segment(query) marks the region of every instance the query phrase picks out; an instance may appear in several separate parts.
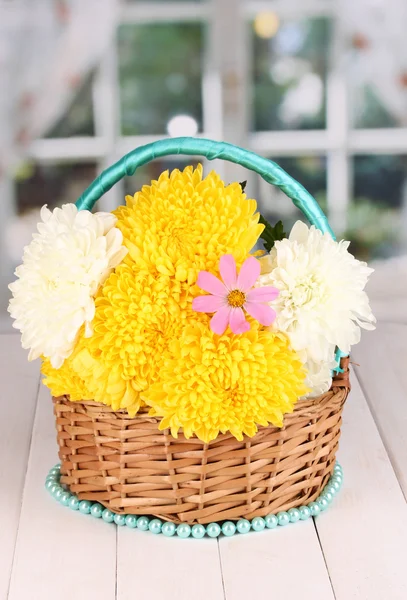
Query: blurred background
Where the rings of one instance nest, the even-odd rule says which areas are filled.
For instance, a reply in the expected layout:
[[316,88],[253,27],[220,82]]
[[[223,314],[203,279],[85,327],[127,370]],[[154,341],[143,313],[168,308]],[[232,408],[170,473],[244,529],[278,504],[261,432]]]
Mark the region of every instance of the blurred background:
[[[237,143],[277,162],[313,194],[329,216],[334,232],[351,240],[352,253],[364,260],[388,259],[386,286],[406,284],[403,257],[407,252],[407,0],[159,0],[0,0],[0,330],[11,327],[6,312],[8,297],[7,285],[39,218],[39,208],[46,203],[51,207],[74,201],[97,174],[133,148],[166,136],[195,135]],[[272,220],[282,218],[289,227],[298,215],[288,199],[255,176],[229,163],[204,163],[206,171],[215,167],[226,181],[248,180],[247,193],[258,200],[261,211]],[[98,204],[99,210],[110,210],[164,170],[199,162],[194,159],[172,157],[149,164],[110,191]]]

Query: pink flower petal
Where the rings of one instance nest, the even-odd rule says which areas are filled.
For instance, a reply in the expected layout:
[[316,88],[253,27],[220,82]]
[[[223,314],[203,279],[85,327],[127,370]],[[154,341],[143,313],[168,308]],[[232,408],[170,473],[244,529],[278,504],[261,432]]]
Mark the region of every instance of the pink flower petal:
[[250,324],[246,321],[244,313],[241,308],[233,308],[231,311],[229,323],[231,329],[234,334],[240,334],[250,330]]
[[221,296],[225,297],[227,294],[227,290],[222,282],[216,277],[212,274],[208,272],[204,271],[200,271],[198,275],[197,282],[198,286],[205,291],[217,296]]
[[221,308],[215,314],[212,318],[210,322],[210,327],[213,332],[221,336],[225,331],[229,323],[229,319],[231,310],[229,306],[227,305]]
[[193,299],[192,303],[192,307],[194,311],[201,312],[210,313],[218,311],[221,307],[225,305],[224,299],[219,296],[209,295],[204,296],[200,296]]
[[260,303],[270,302],[276,299],[279,294],[279,290],[271,286],[263,286],[265,287],[255,288],[248,292],[246,297],[248,302]]
[[231,290],[236,288],[236,279],[237,275],[236,270],[236,265],[234,257],[231,255],[223,255],[220,259],[220,273],[222,277],[224,283],[227,288]]
[[272,324],[276,317],[276,313],[271,307],[266,304],[262,304],[253,302],[246,302],[244,305],[245,310],[255,319],[261,324],[265,326],[268,326]]
[[237,288],[244,292],[248,292],[257,280],[260,274],[261,268],[261,264],[255,257],[250,257],[246,259],[241,268],[237,280]]

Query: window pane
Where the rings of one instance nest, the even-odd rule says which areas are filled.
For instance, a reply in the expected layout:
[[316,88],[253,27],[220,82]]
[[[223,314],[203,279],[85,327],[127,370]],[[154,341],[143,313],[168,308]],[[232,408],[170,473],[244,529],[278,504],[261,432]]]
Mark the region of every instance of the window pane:
[[92,163],[69,162],[49,165],[43,165],[27,163],[18,171],[16,184],[18,213],[22,214],[33,209],[40,208],[46,203],[50,209],[56,206],[60,206],[65,203],[75,202],[96,176],[96,165]]
[[203,26],[199,24],[166,24],[130,25],[119,26],[119,69],[121,100],[122,133],[126,135],[149,134],[166,134],[167,124],[171,118],[178,115],[188,115],[196,121],[198,130],[202,131],[202,105],[201,92],[203,37]]
[[92,92],[93,75],[85,80],[79,88],[77,93],[68,109],[61,119],[55,124],[45,137],[50,138],[57,138],[77,136],[95,136],[93,115]]
[[[312,156],[304,156],[300,157],[268,157],[279,165],[306,188],[315,198],[323,210],[326,211],[326,160],[324,157]],[[297,209],[289,198],[277,188],[268,184],[259,178],[260,187],[257,197],[259,204],[259,208],[263,215],[273,224],[281,219],[285,227],[285,231],[289,232],[295,221],[299,219],[307,222],[304,216],[299,209]]]
[[137,169],[136,174],[133,176],[126,177],[124,181],[124,187],[125,195],[133,195],[140,190],[143,185],[149,185],[152,180],[157,180],[161,173],[168,169],[170,171],[177,169],[183,170],[187,166],[192,164],[195,168],[200,161],[192,158],[178,158],[174,160],[163,158],[149,163]]
[[351,249],[360,258],[369,259],[381,257],[388,257],[407,251],[406,235],[407,229],[407,156],[379,155],[381,156],[358,156],[354,158],[354,199],[349,208],[348,220],[349,226],[345,236],[352,241]]
[[315,18],[280,22],[274,13],[260,13],[251,25],[253,52],[253,125],[255,130],[321,129],[326,127],[326,84],[328,65],[329,45],[331,33],[331,21],[326,18]]

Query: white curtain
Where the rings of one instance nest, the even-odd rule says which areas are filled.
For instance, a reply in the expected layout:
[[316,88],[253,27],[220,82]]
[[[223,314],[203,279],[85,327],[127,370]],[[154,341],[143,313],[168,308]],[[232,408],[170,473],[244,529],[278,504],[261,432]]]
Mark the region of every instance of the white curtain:
[[14,165],[30,141],[45,134],[64,113],[85,77],[98,62],[108,46],[116,30],[117,20],[117,0],[0,0],[0,172]]
[[344,56],[344,67],[353,84],[355,108],[362,108],[363,85],[369,84],[383,105],[394,118],[399,126],[407,126],[407,0],[337,0],[337,12],[342,36],[346,44],[352,50]]

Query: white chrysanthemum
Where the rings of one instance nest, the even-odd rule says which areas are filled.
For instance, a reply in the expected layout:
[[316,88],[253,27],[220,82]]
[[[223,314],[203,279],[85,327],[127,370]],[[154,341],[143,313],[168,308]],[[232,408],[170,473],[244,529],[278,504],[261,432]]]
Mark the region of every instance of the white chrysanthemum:
[[344,352],[348,353],[351,346],[360,341],[360,327],[374,329],[375,319],[371,311],[364,288],[372,270],[366,263],[358,261],[348,251],[349,242],[336,242],[327,234],[323,234],[313,226],[309,229],[302,221],[297,221],[288,239],[277,241],[269,256],[262,259],[262,274],[259,280],[261,286],[271,285],[279,289],[280,293],[276,300],[271,303],[277,314],[275,327],[289,335],[292,346],[296,351],[306,351],[308,361],[330,362],[332,358],[331,350],[333,346],[337,346]]
[[72,351],[80,328],[84,323],[87,337],[92,334],[91,323],[95,312],[94,297],[99,287],[115,267],[122,261],[127,252],[123,245],[123,234],[115,227],[116,217],[109,213],[99,213],[93,214],[88,211],[79,211],[74,204],[66,204],[50,212],[45,205],[41,211],[42,223],[38,223],[38,231],[24,251],[23,263],[14,271],[18,279],[9,286],[13,294],[8,310],[15,321],[13,326],[22,332],[22,346],[29,350],[29,361],[42,356],[50,358],[53,368],[59,368]]
[[311,391],[304,397],[316,397],[328,391],[332,384],[332,371],[337,365],[335,358],[335,347],[331,346],[330,352],[331,359],[328,361],[315,361],[309,358],[306,351],[299,351],[298,354],[306,369],[307,373],[305,384]]

